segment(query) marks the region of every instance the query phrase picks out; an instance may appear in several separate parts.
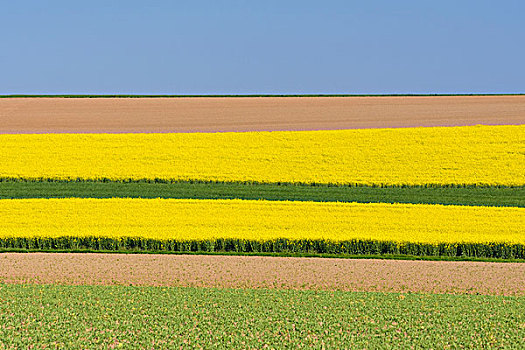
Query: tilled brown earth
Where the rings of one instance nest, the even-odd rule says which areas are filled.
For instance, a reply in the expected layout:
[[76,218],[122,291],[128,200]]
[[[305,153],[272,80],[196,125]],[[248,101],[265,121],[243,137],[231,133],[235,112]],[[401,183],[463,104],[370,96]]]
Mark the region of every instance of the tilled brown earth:
[[182,286],[205,287],[263,288],[310,289],[362,291],[452,293],[503,295],[525,295],[525,263],[446,262],[436,261],[419,261],[274,257],[203,255],[177,255],[70,253],[1,253],[0,258],[0,283],[13,283],[125,285]]
[[454,96],[414,97],[296,97],[188,98],[0,98],[0,133],[97,133],[148,132],[197,132],[299,130],[433,126],[519,124],[525,124],[525,96]]

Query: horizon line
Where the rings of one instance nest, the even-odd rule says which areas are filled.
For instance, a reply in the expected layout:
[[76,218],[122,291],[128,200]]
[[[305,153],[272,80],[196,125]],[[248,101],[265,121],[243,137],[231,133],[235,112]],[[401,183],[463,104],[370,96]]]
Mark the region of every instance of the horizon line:
[[415,93],[394,93],[390,94],[0,94],[0,98],[230,98],[259,97],[430,97],[473,96],[525,96],[525,93],[434,93],[423,94]]

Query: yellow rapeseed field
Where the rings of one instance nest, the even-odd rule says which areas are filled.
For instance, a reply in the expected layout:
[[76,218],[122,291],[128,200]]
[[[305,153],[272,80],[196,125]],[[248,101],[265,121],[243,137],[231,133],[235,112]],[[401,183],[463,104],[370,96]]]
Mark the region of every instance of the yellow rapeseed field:
[[72,198],[68,199],[17,199],[0,201],[0,238],[27,237],[54,238],[64,236],[93,236],[114,238],[133,237],[162,240],[205,240],[217,238],[237,238],[262,241],[279,238],[341,241],[355,239],[366,239],[384,241],[426,243],[487,243],[492,242],[525,243],[525,208],[501,207],[478,207],[431,205],[335,203],[234,200],[129,199],[85,199]]
[[52,134],[30,135],[0,135],[0,177],[76,179],[147,179],[282,182],[397,185],[441,184],[525,185],[525,125],[517,126],[484,126],[356,130],[226,133],[162,134]]

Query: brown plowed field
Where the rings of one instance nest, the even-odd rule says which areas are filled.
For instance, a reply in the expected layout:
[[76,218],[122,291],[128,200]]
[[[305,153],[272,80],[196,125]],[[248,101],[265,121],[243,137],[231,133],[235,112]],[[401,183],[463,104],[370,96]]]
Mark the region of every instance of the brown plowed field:
[[437,97],[331,97],[187,98],[0,98],[0,133],[72,133],[171,132],[207,132],[273,130],[300,130],[431,126],[519,124],[525,124],[525,96],[441,96]]
[[475,293],[495,295],[525,295],[525,263],[511,263],[457,262],[346,259],[267,257],[245,256],[118,254],[32,253],[2,253],[0,257],[0,283],[31,283],[123,285],[184,286],[213,287],[310,289],[361,291],[452,293]]

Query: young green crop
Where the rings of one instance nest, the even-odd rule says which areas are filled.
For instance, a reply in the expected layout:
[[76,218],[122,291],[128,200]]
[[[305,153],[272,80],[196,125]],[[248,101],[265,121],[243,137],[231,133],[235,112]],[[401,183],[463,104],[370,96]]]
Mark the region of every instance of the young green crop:
[[63,348],[121,348],[125,349],[148,348],[329,348],[434,348],[525,348],[525,298],[466,295],[449,295],[276,290],[244,290],[159,287],[103,286],[0,285],[0,344],[7,349],[13,349],[44,346]]
[[388,203],[439,204],[482,206],[504,206],[525,207],[525,186],[517,187],[427,187],[421,186],[403,187],[342,186],[278,184],[256,184],[213,182],[143,182],[95,181],[26,181],[22,179],[0,179],[0,199],[31,198],[114,198],[121,197],[141,198],[216,199],[250,199],[333,202]]

